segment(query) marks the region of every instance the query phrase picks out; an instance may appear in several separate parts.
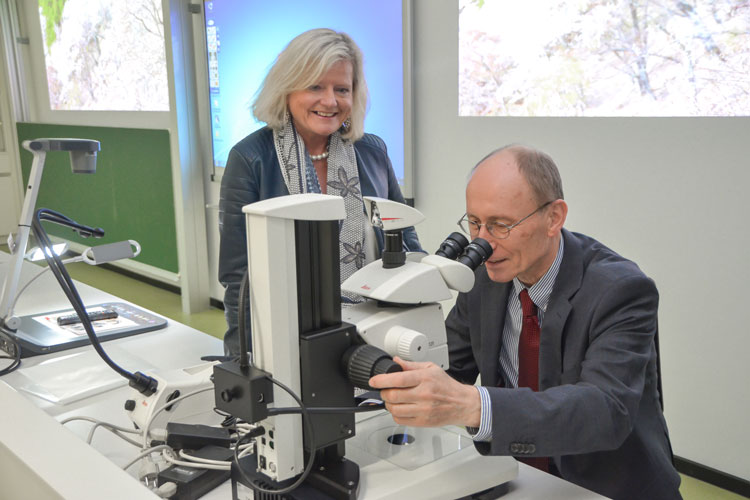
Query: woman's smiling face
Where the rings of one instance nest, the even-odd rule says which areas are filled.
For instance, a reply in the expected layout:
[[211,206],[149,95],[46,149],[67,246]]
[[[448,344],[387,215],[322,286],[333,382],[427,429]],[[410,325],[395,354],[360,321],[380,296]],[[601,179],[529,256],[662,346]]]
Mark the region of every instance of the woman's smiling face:
[[295,127],[309,149],[327,140],[330,135],[339,129],[344,121],[350,116],[352,105],[353,69],[351,62],[344,60],[339,60],[321,77],[320,81],[304,90],[292,92],[288,98],[288,104],[289,110],[294,120]]

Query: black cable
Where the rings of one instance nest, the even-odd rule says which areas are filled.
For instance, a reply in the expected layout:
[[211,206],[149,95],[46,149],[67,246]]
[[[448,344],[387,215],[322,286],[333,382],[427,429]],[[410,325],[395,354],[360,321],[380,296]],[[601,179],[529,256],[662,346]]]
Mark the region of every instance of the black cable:
[[249,297],[249,269],[246,270],[241,281],[238,302],[238,328],[240,353],[239,364],[240,368],[245,369],[249,368],[248,350],[246,332],[246,305],[245,303],[246,297]]
[[[21,364],[21,346],[12,334],[6,332],[4,327],[0,327],[0,337],[4,338],[8,342],[13,345],[13,353],[12,358],[13,360],[10,365],[0,370],[0,376],[3,376],[16,370]],[[1,359],[11,359],[11,355],[7,356],[3,356]]]
[[[103,351],[94,332],[93,327],[80,297],[67,271],[57,255],[51,251],[51,243],[45,231],[41,225],[41,220],[46,220],[60,224],[65,224],[67,218],[46,209],[38,209],[32,223],[32,227],[43,252],[50,269],[60,285],[69,301],[78,315],[94,347],[106,363],[118,373],[128,379],[132,378],[132,374],[115,364]],[[48,213],[52,217],[47,217]]]
[[[386,409],[384,404],[373,404],[371,405],[352,407],[308,407],[306,411],[310,414],[327,414],[350,413],[361,413]],[[280,408],[272,408],[268,409],[268,415],[272,416],[288,414],[294,414],[301,413],[301,409],[297,407],[284,407]]]
[[40,245],[50,269],[79,317],[92,345],[101,358],[115,371],[129,381],[130,386],[144,394],[149,395],[155,392],[157,384],[156,380],[140,372],[132,373],[124,369],[111,360],[102,347],[94,331],[91,321],[75,286],[60,258],[51,250],[52,245],[46,232],[42,226],[41,221],[45,220],[69,227],[73,227],[78,231],[92,235],[103,235],[103,230],[95,229],[76,223],[60,213],[47,209],[38,209],[32,221],[32,227],[37,241]]
[[[75,232],[84,237],[92,236],[99,237],[103,236],[104,232],[100,227],[95,229],[80,225],[66,216],[57,212],[49,211],[50,220],[59,224],[71,227]],[[0,371],[0,376],[10,373],[18,368],[21,364],[21,347],[14,335],[9,331],[2,331],[6,328],[0,328],[0,337],[2,337],[13,346],[13,362],[8,366]],[[0,359],[10,359],[11,355],[7,357],[0,357]]]
[[234,455],[234,459],[240,473],[253,490],[269,495],[283,495],[292,491],[299,487],[307,478],[313,466],[315,455],[315,443],[313,429],[310,419],[309,410],[297,395],[292,390],[282,383],[270,376],[270,380],[289,394],[297,403],[302,414],[303,425],[306,427],[309,444],[309,458],[304,470],[300,476],[294,483],[287,487],[278,490],[266,489],[259,486],[250,478],[246,475],[239,461],[238,451],[240,446],[244,440],[249,440],[250,432],[238,440],[236,445]]
[[75,233],[84,238],[92,237],[99,238],[104,237],[104,230],[101,228],[93,228],[80,224],[61,213],[48,209],[41,209],[38,211],[43,211],[44,217],[41,219],[71,228]]

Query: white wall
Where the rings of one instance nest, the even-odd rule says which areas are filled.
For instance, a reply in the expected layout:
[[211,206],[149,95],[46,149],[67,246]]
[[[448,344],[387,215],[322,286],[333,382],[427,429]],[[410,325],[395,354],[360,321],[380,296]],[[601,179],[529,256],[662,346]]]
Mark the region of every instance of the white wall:
[[415,202],[428,219],[417,227],[424,248],[432,252],[447,235],[456,229],[455,222],[464,212],[464,180],[469,169],[490,150],[514,141],[532,145],[549,153],[558,162],[570,211],[567,228],[594,236],[623,255],[636,261],[657,283],[660,291],[660,332],[665,408],[675,454],[745,479],[750,479],[750,436],[746,423],[750,408],[750,380],[745,364],[750,348],[746,314],[750,220],[745,191],[750,182],[750,118],[651,119],[461,118],[457,116],[458,7],[454,0],[414,0]]

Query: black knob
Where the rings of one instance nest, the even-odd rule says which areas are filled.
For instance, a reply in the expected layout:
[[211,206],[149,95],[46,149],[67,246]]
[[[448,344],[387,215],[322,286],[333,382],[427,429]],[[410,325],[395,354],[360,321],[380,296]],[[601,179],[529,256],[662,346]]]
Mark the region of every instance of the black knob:
[[124,405],[124,409],[127,411],[132,411],[134,410],[136,406],[136,402],[134,400],[130,399],[128,401],[127,399]]
[[402,370],[401,366],[394,362],[389,354],[382,350],[374,346],[366,344],[351,347],[344,354],[341,361],[344,371],[352,384],[363,389],[374,390],[369,385],[369,379],[373,376],[378,374],[398,372]]

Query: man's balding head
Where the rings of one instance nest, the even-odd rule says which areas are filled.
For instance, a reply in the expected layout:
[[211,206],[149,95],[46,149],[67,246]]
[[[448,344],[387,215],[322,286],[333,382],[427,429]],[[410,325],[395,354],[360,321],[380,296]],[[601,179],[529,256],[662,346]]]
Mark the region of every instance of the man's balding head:
[[534,148],[518,144],[512,144],[494,150],[477,163],[470,173],[469,180],[479,168],[492,158],[498,155],[513,158],[518,169],[530,187],[536,202],[540,204],[550,200],[564,199],[561,177],[557,166],[552,158],[547,154]]

